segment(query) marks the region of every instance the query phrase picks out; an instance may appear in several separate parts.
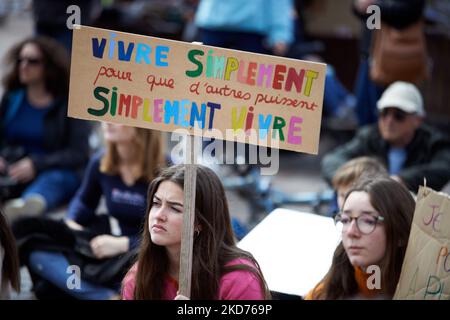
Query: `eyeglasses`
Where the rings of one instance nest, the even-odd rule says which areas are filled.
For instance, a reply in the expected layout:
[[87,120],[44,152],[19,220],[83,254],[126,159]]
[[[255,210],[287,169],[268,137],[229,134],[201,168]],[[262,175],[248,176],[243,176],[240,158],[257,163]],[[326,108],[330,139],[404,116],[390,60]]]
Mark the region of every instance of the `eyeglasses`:
[[394,108],[385,108],[380,112],[380,116],[383,118],[385,118],[391,113],[394,119],[398,122],[403,122],[406,118],[408,115],[409,114],[401,110]]
[[20,64],[24,62],[27,62],[27,64],[36,66],[42,63],[42,59],[34,58],[29,58],[25,57],[23,58],[18,58],[17,60],[17,64]]
[[356,225],[359,231],[364,234],[371,234],[375,229],[378,222],[383,222],[385,217],[379,216],[374,216],[367,214],[363,214],[357,217],[350,217],[348,214],[339,213],[334,217],[335,224],[338,229],[341,233],[346,232],[349,228],[351,224],[352,220],[356,220]]

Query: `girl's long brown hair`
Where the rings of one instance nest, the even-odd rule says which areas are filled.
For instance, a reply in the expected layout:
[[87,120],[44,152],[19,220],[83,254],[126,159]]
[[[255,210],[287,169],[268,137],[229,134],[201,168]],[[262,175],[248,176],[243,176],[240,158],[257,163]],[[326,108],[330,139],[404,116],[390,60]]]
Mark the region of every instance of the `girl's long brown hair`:
[[[381,279],[381,293],[385,298],[390,298],[394,295],[400,275],[401,269],[407,246],[415,207],[415,202],[409,191],[403,185],[389,178],[379,178],[374,180],[370,180],[363,181],[347,193],[346,200],[353,191],[360,191],[367,192],[369,196],[371,204],[384,218],[383,222],[386,235],[386,252],[379,266],[382,274]],[[313,292],[312,299],[341,299],[352,298],[358,294],[358,287],[354,275],[354,268],[351,264],[341,241],[335,251],[330,269],[322,281],[323,289],[319,289],[319,284]]]
[[11,231],[8,225],[6,220],[1,211],[0,212],[0,243],[4,250],[4,260],[0,262],[3,263],[2,272],[1,276],[3,281],[8,280],[14,290],[20,293],[20,274],[18,253],[14,236]]
[[[192,270],[191,299],[218,299],[220,278],[226,273],[236,270],[246,270],[253,273],[260,281],[261,288],[265,293],[266,298],[270,297],[268,289],[258,264],[251,254],[238,248],[236,244],[231,224],[229,211],[224,189],[218,177],[211,169],[198,165],[197,170],[195,209],[196,224],[201,225],[201,233],[194,238]],[[147,213],[143,229],[143,237],[138,258],[138,265],[134,295],[135,299],[163,299],[164,281],[169,267],[168,257],[164,247],[152,243],[148,229],[149,215],[153,198],[161,182],[166,181],[171,181],[183,188],[184,182],[185,165],[177,165],[164,170],[150,185],[148,192],[148,202]],[[225,266],[227,263],[238,258],[242,258],[251,262],[256,266],[242,265]]]

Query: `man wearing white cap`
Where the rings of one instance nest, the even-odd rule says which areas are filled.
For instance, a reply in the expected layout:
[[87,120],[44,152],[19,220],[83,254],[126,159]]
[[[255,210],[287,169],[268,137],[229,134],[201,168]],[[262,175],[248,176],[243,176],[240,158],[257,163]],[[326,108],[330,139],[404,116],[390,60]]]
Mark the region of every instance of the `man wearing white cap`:
[[338,147],[324,158],[322,162],[322,173],[329,182],[338,168],[347,161],[359,156],[374,156],[384,161],[392,177],[407,186],[411,191],[416,192],[426,177],[427,185],[438,191],[450,180],[450,140],[435,129],[423,124],[425,114],[422,97],[418,89],[412,84],[404,82],[395,82],[386,89],[377,104],[379,113],[378,124],[361,128],[350,142]]

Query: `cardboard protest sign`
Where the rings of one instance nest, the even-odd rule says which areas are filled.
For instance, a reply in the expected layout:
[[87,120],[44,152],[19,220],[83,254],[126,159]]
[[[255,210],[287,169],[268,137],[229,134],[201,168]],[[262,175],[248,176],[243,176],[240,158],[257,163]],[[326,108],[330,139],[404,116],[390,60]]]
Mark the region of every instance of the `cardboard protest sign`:
[[450,299],[450,197],[445,194],[436,192],[431,189],[422,186],[419,190],[411,232],[398,286],[393,299],[421,299],[446,300]]
[[326,65],[304,61],[250,53],[131,34],[89,27],[82,26],[74,30],[71,69],[69,104],[69,116],[82,119],[106,121],[170,132],[176,129],[184,129],[190,134],[208,136],[258,145],[273,146],[272,141],[276,140],[279,148],[300,152],[317,154],[320,131]]

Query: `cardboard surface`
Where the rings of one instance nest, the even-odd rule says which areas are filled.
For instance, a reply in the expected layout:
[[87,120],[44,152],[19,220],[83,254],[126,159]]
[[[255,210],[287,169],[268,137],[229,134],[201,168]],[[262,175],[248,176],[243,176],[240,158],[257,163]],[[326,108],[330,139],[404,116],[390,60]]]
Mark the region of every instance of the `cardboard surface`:
[[409,299],[446,300],[450,299],[450,197],[445,194],[436,192],[429,188],[420,187],[410,236],[401,274],[394,299]]
[[288,294],[303,296],[316,286],[328,271],[331,265],[333,253],[341,238],[332,218],[286,209],[275,209],[238,243],[239,247],[252,253],[259,263],[270,290]]
[[[176,129],[185,129],[189,134],[213,136],[220,139],[243,142],[314,154],[318,153],[326,65],[324,64],[244,52],[89,27],[82,26],[74,30],[69,100],[69,116],[83,119],[113,122],[170,132]],[[256,129],[252,134],[246,129]]]

